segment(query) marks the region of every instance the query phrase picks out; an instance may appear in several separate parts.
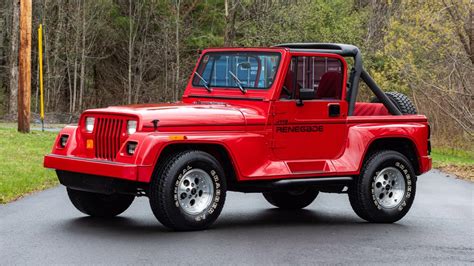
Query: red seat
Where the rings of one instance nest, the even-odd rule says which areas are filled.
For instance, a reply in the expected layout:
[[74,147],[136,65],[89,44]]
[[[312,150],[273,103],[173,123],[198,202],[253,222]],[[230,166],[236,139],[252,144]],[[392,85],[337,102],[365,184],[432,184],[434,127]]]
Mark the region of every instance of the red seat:
[[356,102],[354,110],[354,116],[369,116],[386,115],[390,115],[390,114],[385,106],[381,103],[374,103]]
[[342,88],[342,74],[338,72],[326,72],[326,73],[322,75],[316,94],[316,99],[331,98],[335,99],[339,99],[341,98]]

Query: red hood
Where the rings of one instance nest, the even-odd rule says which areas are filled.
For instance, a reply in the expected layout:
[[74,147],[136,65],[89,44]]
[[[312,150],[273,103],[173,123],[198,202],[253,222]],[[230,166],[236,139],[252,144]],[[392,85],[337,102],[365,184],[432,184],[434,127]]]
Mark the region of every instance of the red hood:
[[135,116],[139,118],[140,124],[146,127],[153,127],[152,120],[159,119],[158,127],[164,127],[187,126],[246,126],[246,117],[244,113],[249,116],[254,120],[255,116],[259,117],[257,110],[246,108],[242,108],[226,104],[195,104],[175,103],[173,104],[145,104],[122,106],[115,106],[106,108],[86,110],[84,114],[96,113],[107,114],[131,116]]

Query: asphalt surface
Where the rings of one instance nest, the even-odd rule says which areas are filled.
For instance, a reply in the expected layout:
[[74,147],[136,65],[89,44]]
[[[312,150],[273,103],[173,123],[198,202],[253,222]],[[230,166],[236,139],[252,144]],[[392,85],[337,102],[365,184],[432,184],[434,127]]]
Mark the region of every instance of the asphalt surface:
[[64,187],[59,186],[6,205],[0,205],[0,265],[23,264],[43,265],[56,264],[194,264],[231,265],[240,264],[262,265],[273,264],[431,264],[474,264],[473,245],[473,183],[455,179],[437,171],[433,171],[419,178],[417,195],[413,207],[405,218],[394,224],[368,224],[354,214],[345,194],[320,194],[313,204],[301,211],[287,212],[273,208],[258,194],[229,193],[224,210],[216,223],[211,229],[197,232],[170,232],[154,219],[146,198],[138,198],[124,214],[111,220],[103,220],[87,217],[75,210],[68,200]]

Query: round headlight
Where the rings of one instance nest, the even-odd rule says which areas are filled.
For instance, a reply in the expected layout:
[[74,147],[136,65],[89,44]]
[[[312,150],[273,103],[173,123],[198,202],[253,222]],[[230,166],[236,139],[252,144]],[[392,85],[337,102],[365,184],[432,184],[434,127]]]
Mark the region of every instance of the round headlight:
[[90,133],[93,132],[94,127],[95,119],[94,117],[86,117],[86,131]]
[[129,135],[135,133],[137,129],[137,121],[133,120],[129,120],[127,123],[127,132]]

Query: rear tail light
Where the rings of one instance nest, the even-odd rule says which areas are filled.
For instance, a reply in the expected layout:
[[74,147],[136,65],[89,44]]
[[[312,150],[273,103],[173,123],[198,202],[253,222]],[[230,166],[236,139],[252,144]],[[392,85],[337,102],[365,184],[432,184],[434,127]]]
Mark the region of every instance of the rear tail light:
[[427,147],[428,155],[432,154],[431,153],[431,143],[430,139],[431,135],[431,127],[428,123],[428,134]]

